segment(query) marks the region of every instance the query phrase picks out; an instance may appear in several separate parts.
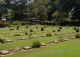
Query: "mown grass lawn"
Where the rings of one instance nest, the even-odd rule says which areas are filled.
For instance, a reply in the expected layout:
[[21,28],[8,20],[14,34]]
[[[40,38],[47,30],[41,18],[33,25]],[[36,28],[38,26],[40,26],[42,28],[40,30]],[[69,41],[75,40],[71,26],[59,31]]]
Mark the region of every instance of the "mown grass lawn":
[[[41,25],[37,26],[39,25],[31,25],[31,27],[30,25],[27,29],[26,26],[20,26],[19,30],[16,29],[16,27],[6,28],[0,28],[0,37],[2,37],[2,38],[7,40],[8,39],[13,41],[14,42],[3,43],[5,44],[0,44],[0,50],[10,50],[15,49],[19,47],[20,48],[27,46],[31,46],[31,44],[35,41],[39,41],[41,43],[47,43],[55,40],[59,40],[60,37],[65,38],[70,38],[75,36],[74,31],[75,33],[74,27],[62,27],[61,31],[59,33],[58,31],[59,27],[57,26],[45,26],[47,27],[43,30],[45,31],[41,31],[41,27],[44,27]],[[61,43],[60,43],[52,45],[51,45],[47,47],[36,49],[35,49],[28,51],[24,51],[18,52],[12,55],[6,56],[7,57],[71,57],[75,54],[75,57],[78,57],[76,55],[78,54],[80,45],[79,46],[80,39],[75,39],[67,42]],[[30,39],[29,38],[30,29],[32,29],[33,30],[32,35],[32,37],[35,36],[34,38]],[[52,36],[46,36],[47,33],[50,33],[54,35]],[[18,34],[17,33],[22,35],[19,36],[14,36],[14,34]],[[26,40],[19,40],[22,38],[26,38]],[[27,34],[29,35],[25,35],[25,32],[29,33]],[[45,37],[41,37],[44,35],[45,35]],[[15,30],[10,30],[10,29],[14,29]],[[38,27],[38,29],[35,28]],[[75,53],[76,51],[78,53]],[[56,32],[53,32],[54,31]]]
[[75,39],[73,40],[61,43],[55,44],[50,45],[46,47],[35,49],[28,51],[24,51],[16,53],[12,55],[4,56],[7,57],[80,57],[80,39]]
[[[57,35],[52,36],[42,37],[37,37],[40,36],[47,33],[51,32],[53,29],[56,30],[60,27],[58,27],[54,26],[56,27],[50,26],[49,26],[46,28],[45,29],[42,33],[40,30],[40,28],[38,29],[35,28],[35,25],[31,27],[33,28],[33,29],[36,34],[34,35],[33,33],[33,36],[37,36],[36,37],[35,39],[21,40],[19,40],[17,39],[24,38],[28,38],[28,34],[26,37],[26,35],[18,36],[9,36],[9,34],[11,34],[15,33],[15,34],[20,32],[21,31],[26,32],[24,31],[29,31],[30,28],[26,28],[23,26],[21,26],[19,30],[17,30],[13,27],[11,27],[15,29],[16,30],[10,30],[10,28],[4,28],[2,29],[1,27],[0,32],[1,30],[0,34],[1,36],[6,39],[9,39],[14,41],[10,43],[0,44],[0,50],[8,49],[6,50],[10,49],[14,49],[18,47],[31,46],[32,42],[34,41],[38,41],[42,43],[47,43],[51,41],[59,39],[57,38],[61,36],[55,36]],[[67,27],[62,27],[64,28],[60,31],[62,32],[56,32],[56,34],[59,33],[64,33],[64,32],[68,34],[63,34],[62,37],[65,38],[67,38],[65,37],[70,35],[67,33],[71,32],[74,32],[73,27],[68,27],[68,30]],[[7,34],[7,36],[4,35],[5,34]],[[52,33],[55,34],[55,32]],[[2,33],[4,34],[2,35],[1,35]],[[43,32],[44,32],[44,33],[43,34]],[[39,33],[39,34],[38,35],[38,33]]]

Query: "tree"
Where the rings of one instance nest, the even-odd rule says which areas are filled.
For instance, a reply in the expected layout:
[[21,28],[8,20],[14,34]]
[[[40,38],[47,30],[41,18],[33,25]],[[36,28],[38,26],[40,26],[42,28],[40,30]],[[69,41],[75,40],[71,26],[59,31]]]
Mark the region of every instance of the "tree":
[[1,0],[0,3],[0,18],[1,20],[2,16],[4,16],[4,18],[7,12],[7,8],[4,0]]
[[34,8],[34,12],[36,13],[34,13],[36,17],[40,17],[38,18],[43,19],[47,18],[47,10],[46,3],[47,5],[47,0],[34,0],[33,4]]

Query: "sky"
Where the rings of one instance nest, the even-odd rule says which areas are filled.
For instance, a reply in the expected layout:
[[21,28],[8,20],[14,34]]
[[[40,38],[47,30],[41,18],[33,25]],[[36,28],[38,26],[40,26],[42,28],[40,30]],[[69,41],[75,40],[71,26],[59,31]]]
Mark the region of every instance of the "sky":
[[34,2],[34,0],[11,0],[11,3],[14,3],[20,1],[27,1],[27,3]]

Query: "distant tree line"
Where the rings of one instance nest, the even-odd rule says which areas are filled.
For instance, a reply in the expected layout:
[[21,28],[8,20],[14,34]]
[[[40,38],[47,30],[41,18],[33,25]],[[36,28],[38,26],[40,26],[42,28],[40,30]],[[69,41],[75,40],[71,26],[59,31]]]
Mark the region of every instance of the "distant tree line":
[[46,20],[55,22],[56,23],[60,23],[58,24],[63,23],[64,25],[65,22],[68,23],[66,22],[76,24],[76,23],[80,24],[80,0],[0,0],[0,19],[4,18],[8,19],[23,20],[27,19],[28,18],[37,18]]

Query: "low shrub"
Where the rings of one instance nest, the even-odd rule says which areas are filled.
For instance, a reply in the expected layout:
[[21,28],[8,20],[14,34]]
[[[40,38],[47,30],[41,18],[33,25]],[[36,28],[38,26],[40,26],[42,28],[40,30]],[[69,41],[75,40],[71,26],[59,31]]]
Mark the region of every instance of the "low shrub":
[[44,31],[44,29],[45,28],[41,27],[41,31]]
[[76,30],[76,27],[74,27],[74,30]]
[[19,30],[20,27],[18,25],[16,29]]
[[46,26],[43,27],[46,28]]
[[60,32],[62,30],[59,29],[56,31]]
[[31,30],[30,28],[30,32],[33,32],[32,28]]
[[38,27],[35,28],[38,29]]
[[57,32],[54,30],[52,30],[52,32]]
[[25,27],[28,28],[28,27],[29,26]]
[[25,32],[25,35],[27,35],[27,32]]
[[10,30],[15,30],[11,28]]
[[62,29],[62,27],[59,27],[59,29]]
[[14,36],[21,36],[21,34],[14,34]]
[[34,48],[39,48],[41,45],[39,41],[35,41],[33,42],[31,47]]
[[1,38],[0,39],[0,43],[3,44],[5,43],[5,40]]
[[76,34],[75,37],[76,38],[80,38],[80,34]]
[[46,36],[52,36],[51,33],[47,33]]
[[79,29],[76,29],[76,32],[79,32]]

